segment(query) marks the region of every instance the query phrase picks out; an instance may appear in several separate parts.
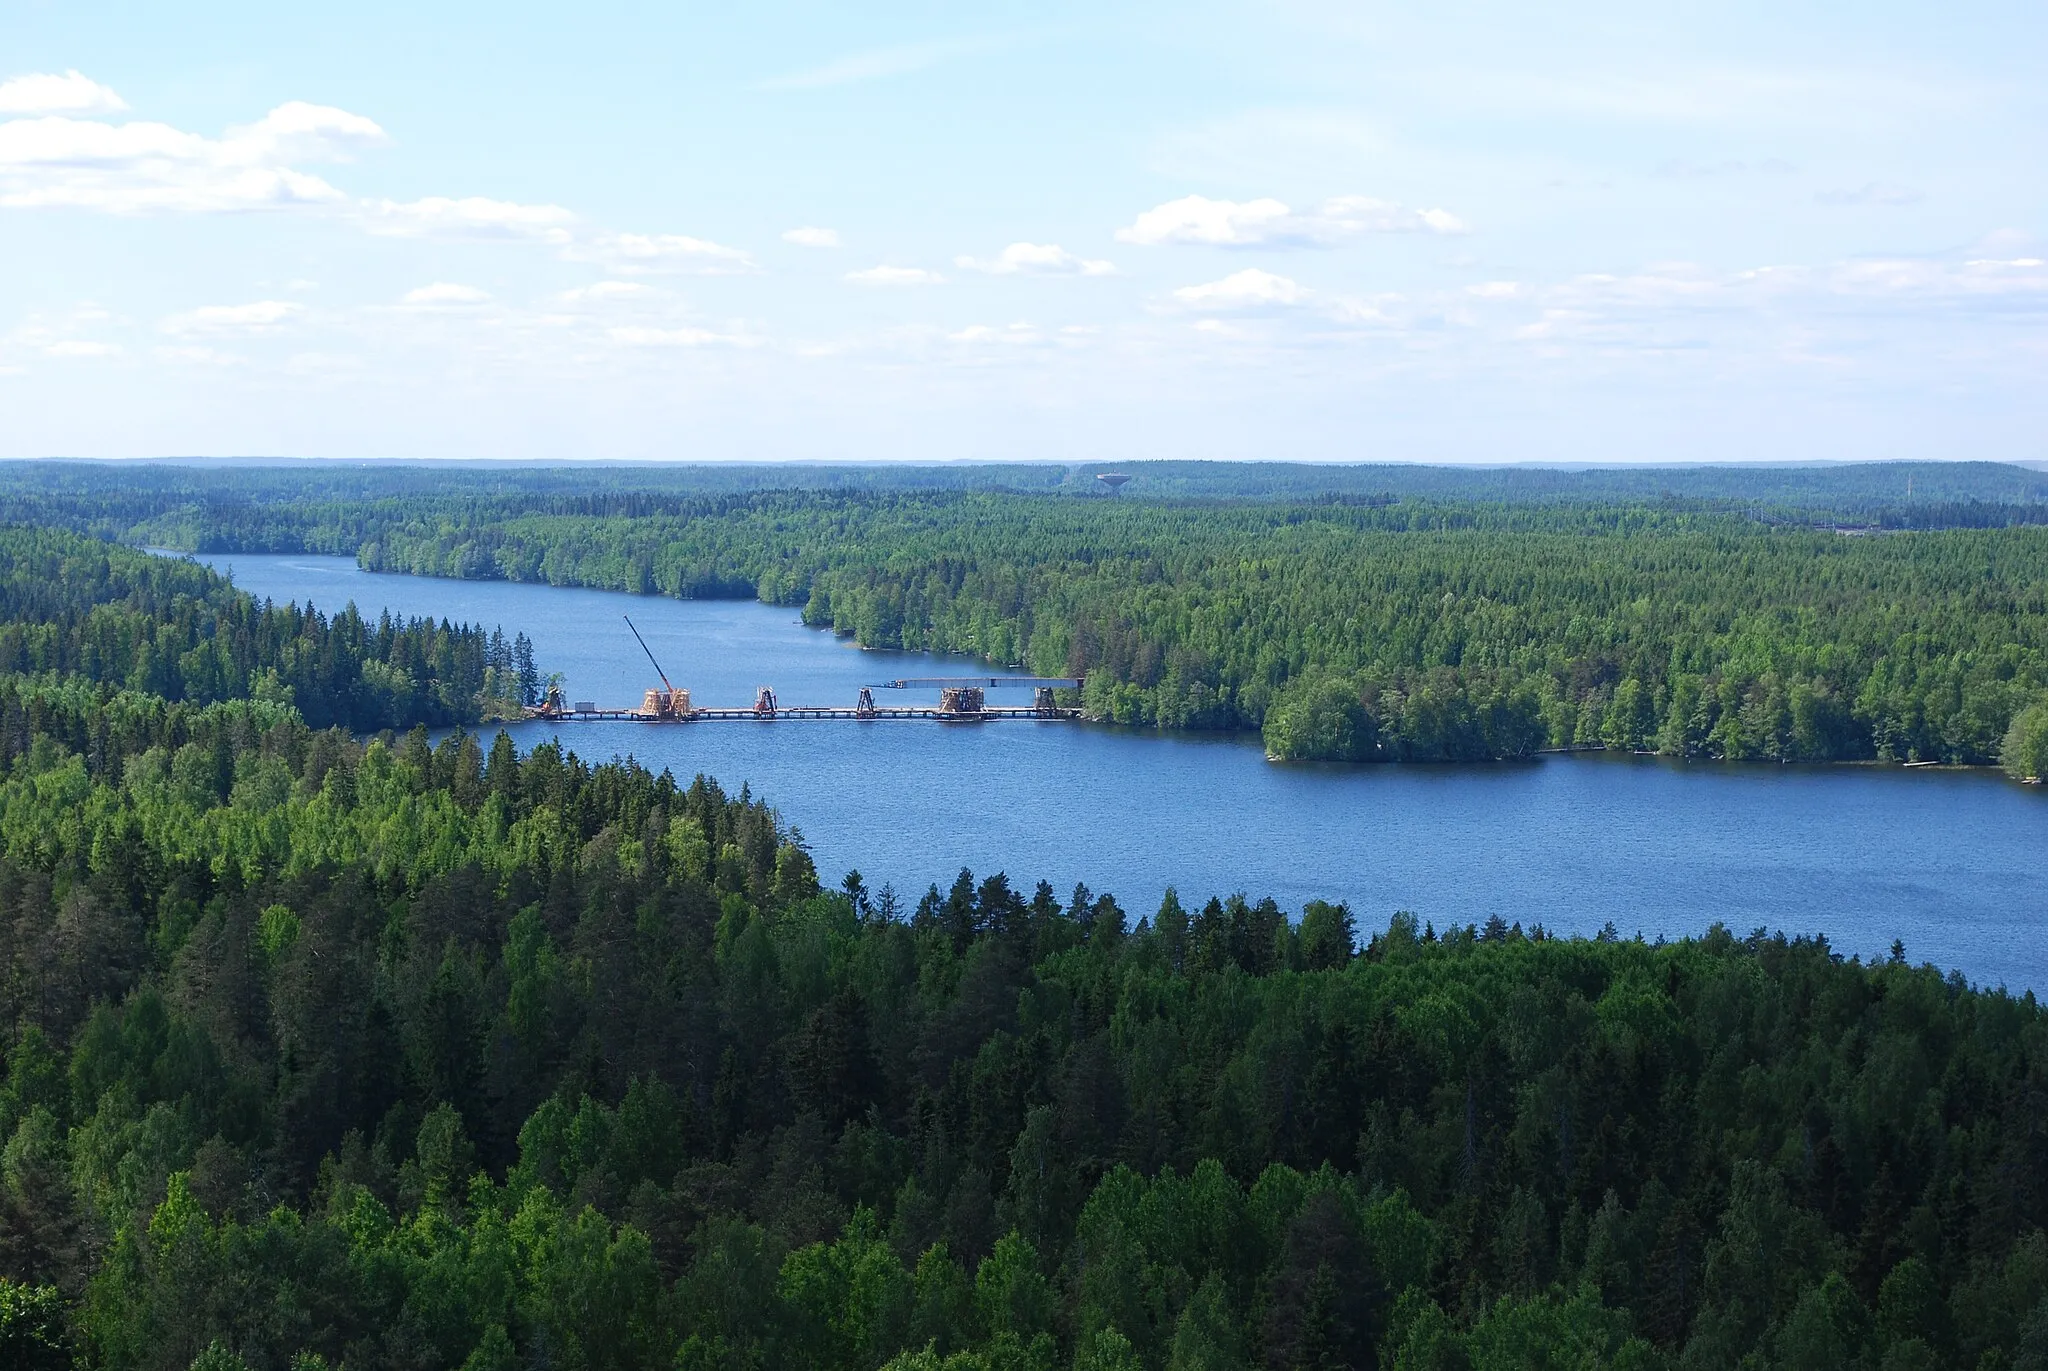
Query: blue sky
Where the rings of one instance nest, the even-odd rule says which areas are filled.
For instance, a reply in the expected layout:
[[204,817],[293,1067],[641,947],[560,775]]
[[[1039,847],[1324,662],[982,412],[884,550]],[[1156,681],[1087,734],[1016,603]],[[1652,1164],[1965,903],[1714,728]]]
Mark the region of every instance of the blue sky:
[[8,0],[0,26],[0,456],[242,455],[841,460],[1191,457],[1505,462],[2048,456],[2048,8],[2035,3],[1619,5],[1115,4],[123,6]]

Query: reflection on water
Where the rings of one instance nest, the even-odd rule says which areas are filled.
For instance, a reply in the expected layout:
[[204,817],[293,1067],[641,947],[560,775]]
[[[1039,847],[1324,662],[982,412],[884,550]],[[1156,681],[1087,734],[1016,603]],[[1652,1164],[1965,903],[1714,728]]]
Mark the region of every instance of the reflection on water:
[[[1115,893],[1136,921],[1171,883],[1186,901],[1243,890],[1297,910],[1307,898],[1347,899],[1368,929],[1404,908],[1440,926],[1502,919],[1585,933],[1611,921],[1625,934],[1685,936],[1720,920],[1741,934],[1759,926],[1826,935],[1841,952],[1879,955],[1900,938],[1910,954],[1986,983],[2047,989],[2048,797],[1989,775],[1858,767],[1740,767],[1586,755],[1504,766],[1275,766],[1252,741],[1186,738],[1060,723],[733,722],[674,725],[613,723],[519,724],[510,730],[523,749],[554,735],[592,761],[623,753],[684,779],[704,771],[735,791],[745,781],[801,829],[828,881],[857,865],[873,888],[889,881],[908,899],[963,868]],[[630,612],[672,680],[704,705],[746,704],[764,683],[786,704],[851,704],[861,684],[913,674],[983,674],[984,664],[864,652],[800,625],[794,610],[739,602],[681,602],[569,589],[366,575],[345,558],[234,555],[209,558],[258,596],[479,622],[527,632],[545,669],[565,672],[570,696],[612,706],[638,702],[653,673],[620,616]]]

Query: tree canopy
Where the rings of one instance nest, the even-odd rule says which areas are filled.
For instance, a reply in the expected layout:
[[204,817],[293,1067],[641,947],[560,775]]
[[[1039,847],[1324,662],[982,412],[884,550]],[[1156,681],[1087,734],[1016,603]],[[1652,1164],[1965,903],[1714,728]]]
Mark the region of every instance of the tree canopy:
[[1731,760],[1996,762],[2013,718],[2048,694],[2048,530],[2027,527],[1857,536],[1708,515],[1607,508],[1147,504],[998,495],[783,495],[723,499],[685,514],[608,517],[525,514],[487,522],[382,525],[357,551],[371,569],[580,585],[691,597],[743,594],[802,606],[806,621],[875,647],[961,652],[1088,681],[1081,700],[1093,715],[1121,723],[1175,729],[1262,729],[1274,756],[1299,759],[1474,760],[1525,756],[1543,747],[1602,747]]
[[[1353,910],[1312,901],[1298,912],[1243,892],[1125,910],[1112,895],[965,871],[920,893],[821,878],[801,838],[759,796],[458,728],[510,677],[501,634],[259,605],[200,568],[49,530],[0,529],[0,1355],[10,1366],[98,1371],[339,1371],[340,1368],[818,1368],[819,1371],[1190,1371],[1192,1368],[2034,1368],[2048,1361],[2048,1020],[2032,996],[1908,962],[1844,959],[1822,939],[1720,928],[1648,945],[1607,931],[1589,940],[1499,920],[1440,930],[1405,913],[1362,935]],[[1916,698],[1916,728],[1962,716],[2002,733],[2009,767],[2040,775],[2044,708],[2023,694],[2041,610],[2027,529],[1858,540],[1597,513],[1502,514],[1503,527],[1383,528],[1385,507],[1207,512],[1004,496],[746,499],[651,544],[649,575],[729,540],[837,620],[838,585],[921,587],[897,634],[1025,627],[1079,643],[1093,605],[1149,605],[1151,617],[1096,639],[1135,663],[1148,639],[1198,643],[1215,597],[1239,594],[1248,639],[1280,654],[1261,716],[1271,745],[1299,755],[1430,755],[1418,738],[1487,756],[1603,688],[1602,728],[1672,718],[1661,703],[1675,681],[1782,671],[1794,736],[1801,717],[1870,728]],[[1792,702],[1793,682],[1951,681],[1948,711],[1928,722],[1932,695],[1880,695],[1835,717]],[[1297,559],[1361,594],[1406,657],[1344,658],[1381,640],[1314,616],[1335,605]],[[540,555],[606,567],[627,534],[572,519]],[[1546,695],[1544,681],[1577,681],[1573,644],[1605,643],[1616,672]],[[1136,669],[1091,662],[1090,690],[1155,692]],[[1806,608],[1713,616],[1760,586]],[[1694,602],[1658,598],[1703,559],[1715,570]],[[1456,662],[1429,607],[1462,605]],[[862,531],[850,554],[833,552],[832,519]],[[2004,717],[1970,690],[2011,692]]]
[[97,762],[40,733],[0,773],[0,1023],[0,1344],[111,1368],[548,1367],[1622,1367],[2027,1365],[2048,1326],[2048,1027],[2037,1005],[1905,962],[1860,965],[1814,940],[1716,930],[1683,943],[1565,939],[1513,925],[1437,930],[1402,915],[1362,942],[1348,908],[1222,897],[1131,915],[1112,896],[969,874],[910,899],[852,874],[825,888],[801,843],[756,796],[476,736],[357,738],[310,728],[287,706],[239,700],[185,711],[182,731],[105,726]]
[[362,729],[467,723],[535,701],[539,677],[524,637],[423,619],[366,621],[352,604],[330,618],[310,606],[261,604],[204,566],[53,530],[0,527],[0,677],[91,683],[173,703],[199,705],[249,698],[295,705],[308,722]]
[[1162,729],[1260,730],[1276,759],[1468,761],[1520,757],[1543,748],[1597,747],[1743,761],[2001,761],[2016,718],[2048,698],[2048,477],[1987,463],[1587,470],[1138,463],[1135,496],[1103,496],[1088,466],[557,469],[520,467],[124,468],[118,489],[96,467],[0,466],[0,511],[122,538],[209,550],[315,550],[353,554],[370,570],[580,586],[687,597],[750,597],[801,607],[807,622],[874,646],[959,652],[1088,681],[1080,701],[1094,717]]

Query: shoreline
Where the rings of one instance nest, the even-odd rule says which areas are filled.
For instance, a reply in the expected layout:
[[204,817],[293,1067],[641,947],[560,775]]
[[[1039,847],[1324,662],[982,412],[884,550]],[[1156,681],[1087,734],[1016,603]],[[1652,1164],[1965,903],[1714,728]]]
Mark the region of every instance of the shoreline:
[[[144,545],[141,549],[156,555],[193,559],[250,556],[331,557],[353,561],[364,575],[447,581],[458,584],[493,582],[542,589],[573,589],[620,595],[632,599],[658,599],[685,602],[696,599],[758,604],[798,612],[797,624],[808,630],[829,635],[860,652],[972,661],[984,666],[995,665],[974,654],[866,645],[831,626],[804,623],[801,607],[749,596],[682,597],[658,593],[647,595],[605,586],[516,581],[505,577],[448,576],[368,568],[350,553],[304,550],[280,552],[252,551],[195,551]],[[1877,757],[1778,761],[1766,758],[1735,760],[1667,754],[1652,750],[1624,751],[1600,746],[1575,744],[1535,749],[1527,760],[1544,757],[1601,754],[1720,766],[1776,766],[1890,768],[1944,772],[2003,772],[1997,763],[1954,763],[1942,761],[1888,761]],[[1093,726],[1174,739],[1262,742],[1260,729],[1199,730],[1125,724],[1086,714],[1080,721]],[[1526,759],[1493,758],[1470,762],[1447,759],[1400,762],[1347,761],[1333,758],[1280,759],[1267,752],[1264,759],[1271,764],[1367,767],[1390,765],[1460,766],[1496,764]],[[2039,786],[2042,781],[2014,779],[2017,785]],[[479,724],[513,722],[520,720],[479,720]],[[997,671],[1017,671],[1016,666],[1001,666]]]

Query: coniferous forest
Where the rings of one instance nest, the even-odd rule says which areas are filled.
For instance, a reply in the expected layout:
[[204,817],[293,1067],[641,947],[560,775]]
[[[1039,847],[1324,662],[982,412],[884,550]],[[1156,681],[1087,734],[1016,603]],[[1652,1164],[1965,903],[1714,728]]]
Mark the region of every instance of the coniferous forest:
[[85,684],[196,706],[245,697],[297,706],[308,723],[365,730],[419,723],[438,726],[468,722],[536,700],[540,674],[522,634],[508,644],[502,633],[423,620],[367,622],[352,604],[330,618],[309,606],[259,604],[204,567],[50,530],[0,528],[0,679],[21,681],[31,693]]
[[104,478],[19,467],[0,482],[0,512],[189,549],[343,551],[374,571],[595,587],[692,598],[747,597],[800,607],[807,621],[873,647],[964,653],[1087,681],[1079,702],[1096,718],[1146,728],[1260,732],[1280,760],[1477,761],[1583,746],[1719,760],[1998,763],[2035,778],[2048,759],[2048,477],[1994,464],[1602,472],[1479,471],[1165,463],[1141,478],[1162,494],[1108,499],[1087,475],[1057,468],[801,469],[783,490],[760,489],[761,468],[567,474],[514,468],[437,476],[416,468],[358,468],[321,476],[313,500],[284,499],[292,471],[158,468],[134,490],[106,491]]
[[[1343,904],[1284,910],[1252,893],[1181,891],[1153,909],[988,870],[913,892],[817,869],[772,800],[465,728],[529,695],[546,664],[498,631],[256,602],[203,569],[67,531],[6,529],[0,547],[0,1365],[184,1371],[374,1368],[843,1368],[847,1371],[1182,1371],[1187,1368],[2037,1368],[2048,1364],[2048,1025],[2037,1003],[1893,956],[1865,964],[1816,941],[1717,926],[1680,943],[1554,937],[1531,925],[1362,927]],[[1659,730],[1684,679],[1747,729],[1776,680],[1791,719],[1828,717],[1871,752],[1922,747],[1886,720],[1939,730],[1976,715],[1993,756],[2038,689],[2039,560],[2026,527],[1846,537],[1704,511],[1251,502],[1217,506],[888,492],[737,497],[725,515],[676,516],[652,590],[693,565],[834,620],[866,587],[900,583],[952,608],[895,622],[1029,626],[999,654],[1032,661],[1040,625],[1095,624],[1074,606],[1127,606],[1131,664],[1156,642],[1160,675],[1089,661],[1092,692],[1152,692],[1225,603],[1268,662],[1267,739],[1310,674],[1349,736],[1425,690],[1535,692],[1535,727],[1633,692]],[[492,556],[596,557],[634,525],[574,515],[545,546],[518,520],[473,530]],[[1347,660],[1331,611],[1345,596],[1401,649]],[[376,522],[378,549],[428,548],[430,538]],[[1797,683],[1842,701],[1838,716],[1793,703]]]

